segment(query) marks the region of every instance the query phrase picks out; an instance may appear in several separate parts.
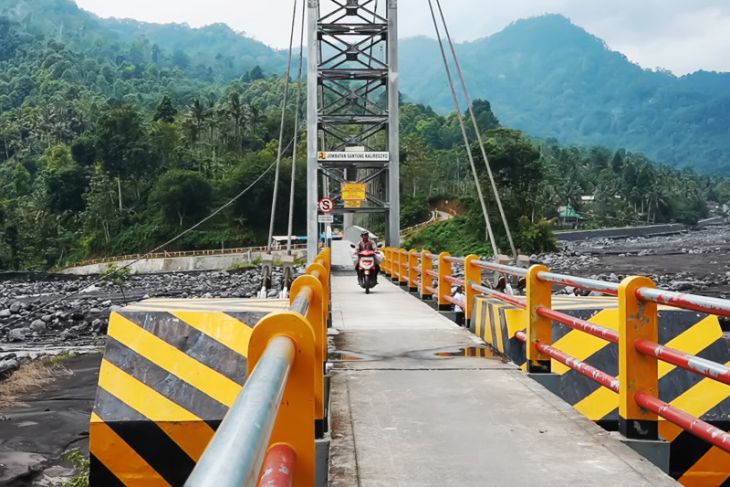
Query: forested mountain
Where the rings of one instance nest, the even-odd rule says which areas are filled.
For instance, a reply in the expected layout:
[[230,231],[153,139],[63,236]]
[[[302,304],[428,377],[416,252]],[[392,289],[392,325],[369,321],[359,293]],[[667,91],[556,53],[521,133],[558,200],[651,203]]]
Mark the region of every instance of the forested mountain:
[[[189,56],[199,64],[180,65],[181,54],[164,48],[163,33],[154,44],[148,40],[155,30],[175,33],[169,42],[178,49],[189,44],[191,50],[218,49],[213,42],[173,39],[203,33],[182,27],[159,27],[131,22],[102,21],[79,10],[67,0],[0,1],[0,265],[0,269],[38,269],[59,266],[87,257],[148,251],[182,231],[258,180],[247,195],[167,250],[218,248],[265,243],[273,186],[272,166],[275,159],[284,82],[273,63],[270,71],[237,58],[226,75],[206,64],[217,57]],[[729,182],[657,165],[641,154],[598,147],[567,147],[553,140],[535,140],[499,121],[488,102],[477,99],[475,107],[509,218],[515,226],[517,243],[526,253],[550,247],[550,220],[566,205],[583,214],[590,225],[677,221],[690,223],[707,214],[706,201],[730,201]],[[476,230],[483,225],[455,114],[441,115],[428,106],[404,102],[402,109],[401,176],[404,226],[426,220],[430,198],[461,198],[466,216],[449,223],[447,239],[425,241],[434,251],[448,239],[455,251],[489,253],[489,248]],[[305,161],[298,161],[295,231],[304,230]],[[279,201],[288,201],[291,147],[284,154]],[[285,232],[287,204],[278,205],[276,233]],[[477,160],[480,182],[489,193],[483,161]],[[294,106],[289,107],[286,132],[291,138]],[[583,205],[582,195],[593,195],[599,205]],[[364,223],[377,232],[382,222],[369,220]],[[302,137],[299,154],[306,153]],[[272,60],[281,54],[270,50]],[[148,29],[144,35],[130,32]]]
[[206,81],[231,81],[258,66],[264,71],[270,73],[284,71],[286,60],[286,55],[244,35],[235,32],[226,25],[217,24],[201,28],[194,28],[178,24],[152,24],[133,20],[103,19],[81,9],[71,0],[0,0],[0,15],[18,23],[26,30],[60,42],[75,50],[96,58],[104,57],[135,65],[147,63],[166,68],[178,68],[194,78]]
[[[547,15],[516,22],[493,36],[459,45],[458,50],[474,96],[490,100],[496,114],[506,125],[517,128],[537,137],[558,139],[561,143],[595,145],[643,152],[657,161],[679,167],[690,167],[704,173],[730,174],[730,73],[699,72],[679,78],[666,71],[642,69],[621,54],[608,49],[604,42],[559,15]],[[192,79],[207,82],[230,82],[257,67],[267,73],[282,72],[286,55],[219,24],[197,30],[180,24],[160,25],[129,20],[101,19],[80,9],[71,0],[0,0],[0,14],[17,22],[30,32],[43,34],[97,60],[100,56],[133,66],[146,65],[179,70]],[[402,90],[407,100],[429,104],[442,113],[453,111],[436,41],[427,37],[401,40]]]
[[[498,117],[506,124],[538,137],[553,137],[564,143],[595,144],[641,151],[658,161],[681,167],[692,167],[702,172],[730,174],[730,73],[700,72],[679,78],[666,71],[646,70],[631,62],[624,56],[607,48],[604,42],[556,14],[516,22],[493,36],[457,46],[468,81],[475,96],[489,99]],[[431,104],[438,109],[450,112],[453,108],[436,41],[428,38],[404,39],[401,44],[402,89],[409,100]]]

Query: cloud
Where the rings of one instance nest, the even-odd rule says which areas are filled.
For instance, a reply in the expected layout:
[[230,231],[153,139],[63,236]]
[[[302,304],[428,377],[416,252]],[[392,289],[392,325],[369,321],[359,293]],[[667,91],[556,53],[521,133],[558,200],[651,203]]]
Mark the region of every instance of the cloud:
[[[611,48],[620,51],[646,68],[663,67],[682,74],[700,69],[730,71],[730,2],[722,0],[523,0],[512,2],[493,0],[443,0],[442,3],[454,37],[461,41],[471,40],[495,33],[518,19],[550,13],[560,13],[570,18],[573,22],[606,41]],[[287,47],[292,0],[207,0],[203,1],[179,0],[76,0],[79,5],[102,16],[128,17],[153,22],[184,22],[196,27],[221,21],[259,40],[279,48]],[[432,25],[426,0],[399,0],[401,36],[432,35]],[[383,10],[386,0],[378,0]]]

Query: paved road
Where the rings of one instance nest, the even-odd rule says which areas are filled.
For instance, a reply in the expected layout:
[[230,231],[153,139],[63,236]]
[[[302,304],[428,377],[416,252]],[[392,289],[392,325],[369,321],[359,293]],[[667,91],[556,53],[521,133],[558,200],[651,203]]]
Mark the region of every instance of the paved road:
[[354,276],[334,276],[333,321],[340,334],[334,339],[338,349],[355,353],[362,359],[337,363],[333,375],[330,486],[375,486],[572,485],[674,485],[673,480],[512,366],[497,359],[442,356],[447,352],[475,346],[477,339],[390,283],[382,283],[369,297],[357,288]]

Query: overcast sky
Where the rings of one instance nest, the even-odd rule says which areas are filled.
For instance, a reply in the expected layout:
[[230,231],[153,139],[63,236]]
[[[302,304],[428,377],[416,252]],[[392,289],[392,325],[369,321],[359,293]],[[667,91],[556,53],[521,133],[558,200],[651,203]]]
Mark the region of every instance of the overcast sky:
[[[573,22],[606,41],[610,47],[623,53],[632,60],[647,68],[663,67],[680,75],[700,69],[730,72],[730,0],[519,0],[508,2],[493,0],[444,0],[443,5],[454,35],[459,41],[467,41],[493,34],[517,19],[549,13],[561,13],[571,18]],[[275,47],[287,47],[289,31],[288,23],[293,0],[77,0],[78,5],[103,17],[124,17],[153,22],[184,22],[196,27],[217,22],[227,23],[234,29]],[[431,35],[432,27],[427,7],[427,0],[399,0],[399,11],[402,37],[422,34]]]

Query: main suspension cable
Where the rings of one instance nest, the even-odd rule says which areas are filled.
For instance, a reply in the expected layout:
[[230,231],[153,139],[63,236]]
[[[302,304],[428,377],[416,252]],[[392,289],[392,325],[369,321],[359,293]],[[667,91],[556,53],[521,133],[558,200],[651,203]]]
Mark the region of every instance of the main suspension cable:
[[472,172],[479,200],[485,220],[487,237],[490,241],[495,258],[499,255],[488,212],[475,164],[460,104],[455,87],[442,39],[435,12],[433,7],[432,0],[428,0],[435,31],[438,41],[451,93],[457,116],[459,122]]
[[292,59],[293,45],[296,23],[298,0],[294,0],[290,34],[287,69],[284,81],[284,94],[282,102],[279,138],[273,193],[267,247],[267,252],[271,254],[276,212],[280,174],[280,165],[283,152],[283,145],[285,124],[292,64]]
[[509,242],[513,257],[516,260],[518,256],[511,232],[502,203],[488,157],[486,153],[485,147],[474,110],[472,100],[466,83],[461,64],[451,37],[449,28],[444,15],[440,0],[436,0],[437,5],[445,32],[455,64],[456,70],[458,74],[470,116],[488,174],[494,195]]
[[300,109],[303,73],[303,61],[305,24],[306,2],[302,1],[301,24],[299,61],[297,83],[297,91],[295,104],[294,133],[294,137],[291,174],[290,195],[288,220],[287,241],[287,255],[292,256],[292,243],[293,221],[297,158],[300,115]]

